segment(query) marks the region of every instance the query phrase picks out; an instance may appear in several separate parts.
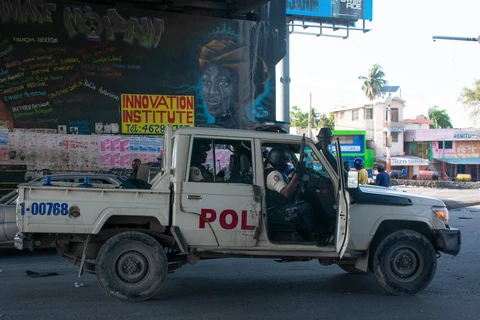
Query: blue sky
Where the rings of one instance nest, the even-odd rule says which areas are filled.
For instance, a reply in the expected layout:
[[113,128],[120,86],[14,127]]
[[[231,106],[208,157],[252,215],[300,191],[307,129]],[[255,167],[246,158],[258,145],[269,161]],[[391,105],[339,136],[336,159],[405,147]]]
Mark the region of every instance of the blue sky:
[[309,103],[309,91],[313,94],[312,105],[321,112],[328,112],[341,105],[350,106],[362,105],[369,102],[361,90],[361,83],[358,79],[358,75],[365,75],[374,63],[380,64],[383,68],[390,85],[401,85],[401,97],[406,100],[405,118],[413,118],[419,114],[426,114],[429,107],[435,105],[447,110],[455,128],[474,126],[464,108],[457,100],[464,85],[472,88],[474,79],[480,79],[480,43],[441,40],[433,41],[431,36],[438,35],[443,36],[476,37],[480,35],[480,0],[436,0],[432,1],[406,0],[373,0],[373,21],[366,24],[372,30],[366,34],[359,31],[350,32],[350,37],[345,40],[333,38],[291,34],[290,39],[291,106],[297,105],[307,112]]

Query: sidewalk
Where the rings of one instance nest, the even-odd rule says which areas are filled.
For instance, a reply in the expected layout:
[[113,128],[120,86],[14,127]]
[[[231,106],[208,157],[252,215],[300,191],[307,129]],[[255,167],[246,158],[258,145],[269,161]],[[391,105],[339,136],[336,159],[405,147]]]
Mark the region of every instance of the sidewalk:
[[418,194],[437,198],[443,201],[446,205],[448,209],[453,209],[471,206],[480,205],[480,190],[476,189],[441,189],[435,188],[413,187],[401,187],[397,186],[393,188],[398,190],[403,191],[414,194]]

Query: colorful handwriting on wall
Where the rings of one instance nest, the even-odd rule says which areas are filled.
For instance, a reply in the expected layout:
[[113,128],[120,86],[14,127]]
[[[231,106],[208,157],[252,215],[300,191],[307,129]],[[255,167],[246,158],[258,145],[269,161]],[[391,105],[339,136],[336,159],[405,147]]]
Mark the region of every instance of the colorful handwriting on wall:
[[[123,41],[133,45],[136,39],[139,45],[146,48],[157,48],[164,30],[164,20],[159,18],[141,17],[130,17],[126,19],[119,14],[115,8],[107,9],[106,13],[103,17],[92,9],[92,7],[87,5],[81,6],[69,6],[65,5],[63,13],[63,21],[67,32],[72,39],[79,34],[84,35],[87,40],[96,41],[106,40],[115,41],[117,34],[123,34]],[[41,0],[32,1],[26,0],[22,4],[21,0],[0,0],[0,22],[5,23],[14,22],[23,24],[28,22],[33,23],[37,22],[40,24],[53,22],[51,13],[56,11],[57,7],[56,3],[48,3]]]
[[114,9],[110,9],[106,10],[106,15],[102,17],[86,4],[83,8],[77,6],[71,7],[65,6],[64,11],[63,18],[66,29],[72,39],[79,33],[84,35],[87,40],[99,41],[102,40],[102,33],[105,32],[105,39],[113,41],[116,40],[116,33],[123,33],[123,41],[130,44],[134,44],[134,40],[138,40],[139,45],[148,48],[157,48],[164,30],[164,20],[157,18],[150,18],[144,17],[140,18],[134,17],[129,17],[128,22]]
[[172,125],[174,129],[184,126],[194,127],[194,96],[154,95],[130,94],[122,94],[121,101],[122,133],[133,134],[164,134],[166,126]]
[[42,0],[38,0],[34,1],[26,0],[22,4],[20,0],[0,0],[0,20],[4,23],[12,21],[19,23],[33,22],[31,23],[37,22],[41,24],[45,22],[51,23],[52,21],[51,15],[56,9],[56,3],[47,3]]

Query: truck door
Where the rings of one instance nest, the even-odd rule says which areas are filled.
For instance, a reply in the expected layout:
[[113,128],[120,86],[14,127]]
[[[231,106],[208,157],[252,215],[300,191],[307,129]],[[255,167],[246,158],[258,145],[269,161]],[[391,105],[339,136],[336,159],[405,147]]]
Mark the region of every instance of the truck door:
[[191,141],[185,176],[182,183],[180,198],[181,210],[175,214],[174,223],[179,226],[186,240],[189,245],[230,247],[241,247],[256,246],[255,233],[259,223],[259,213],[261,209],[261,197],[258,193],[254,183],[254,160],[253,140],[245,139],[218,139],[194,137]]
[[336,251],[339,255],[341,259],[342,258],[348,245],[350,229],[349,206],[350,201],[349,196],[346,190],[345,181],[345,176],[343,171],[342,158],[340,144],[338,137],[335,143],[337,158],[338,184],[338,188],[336,198],[337,207],[336,228],[336,240],[335,247]]

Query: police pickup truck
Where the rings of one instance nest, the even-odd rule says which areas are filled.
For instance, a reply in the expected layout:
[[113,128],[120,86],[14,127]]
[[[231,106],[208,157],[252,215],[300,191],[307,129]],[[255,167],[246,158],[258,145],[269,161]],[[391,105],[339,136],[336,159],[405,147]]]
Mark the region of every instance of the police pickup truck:
[[[316,259],[323,265],[336,264],[346,272],[366,274],[373,273],[381,286],[390,293],[396,295],[416,294],[427,286],[435,275],[439,251],[456,256],[460,250],[460,230],[450,228],[448,210],[441,200],[401,192],[377,186],[358,186],[358,177],[355,172],[346,172],[342,169],[340,142],[336,141],[337,159],[328,151],[332,138],[330,129],[321,129],[317,142],[293,135],[268,132],[198,128],[181,128],[173,134],[170,128],[165,135],[162,171],[152,180],[150,189],[122,189],[82,188],[78,186],[20,186],[17,207],[17,223],[19,231],[15,238],[15,247],[29,250],[54,244],[62,257],[79,267],[79,276],[84,271],[95,274],[103,290],[113,298],[130,302],[146,300],[157,292],[169,271],[209,258],[242,257],[272,258],[285,262],[305,261]],[[266,172],[271,164],[268,153],[275,148],[282,148],[297,171],[275,173],[273,181],[267,182]],[[286,199],[280,203],[271,201],[268,192],[277,192]],[[317,241],[311,232],[320,229],[323,241]],[[306,210],[283,210],[285,205]],[[301,215],[310,211],[310,220]]]

